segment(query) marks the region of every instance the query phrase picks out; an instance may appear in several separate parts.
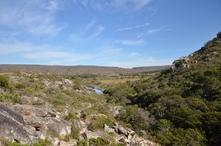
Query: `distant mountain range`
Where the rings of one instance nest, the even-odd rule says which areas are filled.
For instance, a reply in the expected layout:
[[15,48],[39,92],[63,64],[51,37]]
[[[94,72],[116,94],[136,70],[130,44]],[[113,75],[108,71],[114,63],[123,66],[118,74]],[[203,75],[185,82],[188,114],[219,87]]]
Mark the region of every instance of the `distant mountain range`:
[[13,72],[17,71],[30,72],[43,73],[60,74],[64,75],[65,74],[69,75],[70,74],[125,74],[136,73],[147,72],[158,71],[162,70],[167,69],[171,66],[170,65],[158,66],[137,67],[131,68],[133,69],[114,67],[94,66],[61,66],[53,65],[55,66],[49,65],[30,65],[12,64],[0,64],[0,72]]

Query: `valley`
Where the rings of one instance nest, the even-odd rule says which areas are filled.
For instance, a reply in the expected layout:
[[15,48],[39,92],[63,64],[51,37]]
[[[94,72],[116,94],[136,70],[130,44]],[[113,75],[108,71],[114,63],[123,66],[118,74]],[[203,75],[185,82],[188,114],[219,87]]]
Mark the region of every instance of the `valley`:
[[[217,145],[221,145],[221,46],[221,32],[219,32],[216,37],[209,41],[201,48],[197,51],[189,55],[174,61],[172,66],[150,67],[141,67],[130,69],[125,69],[113,67],[100,67],[92,66],[86,67],[78,66],[74,67],[52,66],[24,65],[0,65],[0,144],[6,146],[25,146],[29,145],[38,146],[42,145],[65,146],[75,145],[80,146],[101,146],[105,145],[116,146],[135,146],[182,145],[201,146],[206,145],[210,146]],[[100,89],[104,94],[97,94],[93,89],[95,88]]]

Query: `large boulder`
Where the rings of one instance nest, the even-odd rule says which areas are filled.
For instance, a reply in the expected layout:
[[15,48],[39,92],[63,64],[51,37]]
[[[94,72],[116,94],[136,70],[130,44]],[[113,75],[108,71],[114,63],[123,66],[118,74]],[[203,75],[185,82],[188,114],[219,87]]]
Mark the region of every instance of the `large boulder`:
[[58,113],[57,113],[49,108],[43,106],[39,106],[21,105],[14,105],[12,108],[17,111],[21,114],[23,115],[25,123],[34,129],[38,133],[41,138],[45,137],[47,132],[54,132],[58,134],[59,136],[63,137],[70,134],[71,132],[71,128],[70,124],[66,121],[62,119],[59,118]]
[[37,134],[34,130],[29,129],[29,128],[26,124],[22,116],[18,113],[14,111],[2,103],[0,103],[0,137],[3,137],[11,141],[13,141],[21,143],[26,143],[30,144],[38,140],[39,140],[39,138]]

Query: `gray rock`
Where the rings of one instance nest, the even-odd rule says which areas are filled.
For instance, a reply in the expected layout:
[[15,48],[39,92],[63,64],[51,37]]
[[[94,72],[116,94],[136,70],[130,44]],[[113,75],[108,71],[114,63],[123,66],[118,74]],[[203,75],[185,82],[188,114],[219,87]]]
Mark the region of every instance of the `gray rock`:
[[130,140],[131,141],[127,144],[130,146],[159,146],[159,145],[151,141],[147,140],[143,138],[141,138],[136,135]]
[[52,84],[51,83],[49,79],[48,80],[44,80],[43,83],[44,83],[46,87],[48,87]]
[[102,137],[108,139],[109,137],[109,136],[106,132],[100,131],[87,131],[83,134],[85,134],[87,139],[94,138]]
[[121,111],[123,107],[121,106],[116,106],[112,108],[111,106],[110,114],[114,115],[112,116],[117,116]]
[[74,127],[80,129],[82,126],[80,122],[81,121],[75,120],[73,120],[72,125],[74,125]]
[[74,85],[73,84],[72,81],[71,81],[68,79],[64,79],[62,80],[63,84],[70,86]]
[[49,117],[44,119],[45,125],[47,127],[47,131],[56,132],[59,136],[63,137],[67,135],[70,135],[71,133],[71,127],[68,122],[65,121],[61,119],[53,118],[54,117],[50,118]]
[[18,113],[12,110],[5,105],[1,103],[0,104],[0,137],[3,137],[11,141],[15,141],[21,143],[26,143],[30,144],[33,142],[37,141],[39,138],[37,134],[26,125],[24,120],[22,116]]
[[108,133],[112,133],[116,131],[114,129],[109,127],[108,125],[104,124],[104,131]]
[[58,118],[57,113],[49,108],[44,107],[40,106],[21,105],[14,105],[12,108],[22,114],[24,118],[26,124],[32,127],[38,133],[39,137],[40,135],[44,137],[48,131],[52,132],[56,132],[58,135],[62,137],[70,134],[71,132],[71,127],[69,123],[62,119]]
[[60,142],[60,146],[76,146],[77,145],[77,141],[75,139],[72,139],[68,142],[62,141]]
[[122,134],[126,136],[127,138],[129,135],[133,135],[136,133],[134,131],[129,128],[125,128],[120,125],[117,123],[116,122],[114,128],[115,130],[118,134]]

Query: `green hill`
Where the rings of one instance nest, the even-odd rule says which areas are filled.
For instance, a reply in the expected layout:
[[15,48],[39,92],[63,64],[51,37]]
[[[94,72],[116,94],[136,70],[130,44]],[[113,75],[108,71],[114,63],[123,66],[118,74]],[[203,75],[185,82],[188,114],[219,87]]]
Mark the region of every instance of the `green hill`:
[[171,69],[167,70],[161,72],[153,78],[146,79],[111,87],[105,90],[105,93],[109,95],[110,102],[119,102],[125,105],[126,112],[122,113],[118,116],[118,120],[128,123],[136,131],[142,135],[153,139],[163,145],[221,145],[221,32],[219,32],[215,38],[208,42],[199,50],[188,56],[183,57],[178,60],[175,60]]

